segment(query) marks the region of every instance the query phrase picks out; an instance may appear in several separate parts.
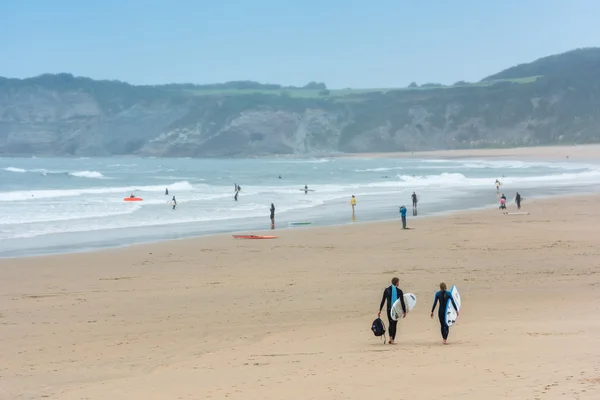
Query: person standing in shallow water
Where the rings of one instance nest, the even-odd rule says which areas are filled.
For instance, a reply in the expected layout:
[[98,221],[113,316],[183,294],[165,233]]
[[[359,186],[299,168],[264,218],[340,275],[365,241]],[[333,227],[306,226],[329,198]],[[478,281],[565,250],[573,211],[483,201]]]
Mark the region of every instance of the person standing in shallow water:
[[397,321],[394,321],[391,317],[391,311],[392,307],[396,300],[400,299],[402,307],[403,313],[402,319],[406,317],[406,306],[404,300],[404,296],[403,292],[399,287],[399,278],[395,277],[391,281],[392,285],[388,287],[384,290],[382,299],[380,304],[380,308],[378,313],[378,317],[381,317],[381,312],[385,303],[387,302],[387,308],[386,306],[388,320],[389,324],[389,344],[395,344],[395,339],[397,328]]
[[446,322],[446,306],[448,299],[449,299],[457,312],[457,315],[459,315],[458,309],[451,294],[447,289],[447,285],[443,282],[439,284],[440,290],[435,293],[434,301],[431,312],[430,317],[433,318],[434,313],[436,306],[439,302],[438,316],[440,324],[443,341],[444,344],[447,344],[447,340],[449,333],[449,327]]
[[275,207],[273,203],[271,203],[270,214],[271,225],[271,229],[275,229]]

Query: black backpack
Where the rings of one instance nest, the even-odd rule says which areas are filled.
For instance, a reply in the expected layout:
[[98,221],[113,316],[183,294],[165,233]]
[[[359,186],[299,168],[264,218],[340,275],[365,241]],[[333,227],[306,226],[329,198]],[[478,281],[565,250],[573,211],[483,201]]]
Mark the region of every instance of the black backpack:
[[384,336],[384,341],[385,339],[385,329],[386,331],[385,325],[381,318],[378,318],[373,321],[371,329],[376,337]]

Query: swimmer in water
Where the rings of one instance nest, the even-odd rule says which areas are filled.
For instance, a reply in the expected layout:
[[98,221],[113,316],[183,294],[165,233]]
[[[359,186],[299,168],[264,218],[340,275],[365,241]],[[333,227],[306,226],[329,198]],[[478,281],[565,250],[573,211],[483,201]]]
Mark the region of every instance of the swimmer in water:
[[136,195],[132,194],[131,193],[130,198],[135,198],[135,196]]
[[305,194],[309,193],[308,192],[308,186],[306,185],[305,184],[304,189]]
[[175,197],[174,195],[172,199],[173,205],[173,209],[174,211],[177,205],[177,202]]
[[169,195],[169,192],[167,187],[165,190],[165,195]]

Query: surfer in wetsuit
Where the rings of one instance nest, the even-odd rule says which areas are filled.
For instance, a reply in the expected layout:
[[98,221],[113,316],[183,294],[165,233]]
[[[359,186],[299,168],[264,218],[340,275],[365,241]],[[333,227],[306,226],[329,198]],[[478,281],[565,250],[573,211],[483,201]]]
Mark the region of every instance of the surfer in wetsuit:
[[308,187],[309,186],[305,185],[304,190],[305,194],[309,193],[308,192]]
[[416,192],[413,192],[412,196],[411,194],[413,209],[417,209],[418,197],[416,194]]
[[177,202],[175,196],[173,196],[172,201],[173,205],[173,209],[174,211],[177,205]]
[[396,300],[400,299],[401,304],[403,312],[403,318],[405,318],[407,309],[404,300],[404,296],[403,292],[399,287],[399,278],[395,277],[391,280],[392,285],[388,287],[384,290],[382,299],[380,304],[380,308],[378,314],[379,318],[384,305],[387,301],[387,307],[386,307],[389,324],[389,344],[395,344],[395,339],[397,327],[397,321],[394,321],[391,317],[391,311],[392,307]]
[[449,327],[446,322],[446,306],[449,299],[457,312],[457,317],[459,314],[458,309],[451,294],[447,289],[446,285],[443,281],[440,285],[440,290],[435,293],[434,301],[431,312],[430,317],[433,318],[434,313],[436,306],[439,302],[438,316],[441,328],[441,332],[443,339],[443,343],[447,345],[447,339],[449,332]]
[[169,192],[167,187],[165,190],[165,195],[169,195]]
[[270,211],[271,229],[274,229],[275,227],[275,221],[274,223],[275,217],[275,207],[273,203],[271,203]]
[[520,210],[521,206],[521,195],[517,192],[516,191],[515,202],[516,204],[518,209]]
[[135,196],[136,195],[132,194],[131,193],[130,198],[135,198]]

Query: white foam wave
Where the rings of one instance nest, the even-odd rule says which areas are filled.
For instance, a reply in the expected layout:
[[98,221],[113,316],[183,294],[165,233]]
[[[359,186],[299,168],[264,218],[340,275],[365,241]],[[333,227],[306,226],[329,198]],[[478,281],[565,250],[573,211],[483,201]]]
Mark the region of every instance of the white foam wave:
[[380,168],[376,168],[362,169],[358,169],[354,171],[357,172],[380,172],[396,170],[401,170],[405,168],[401,167],[390,167],[384,168],[386,167],[382,167]]
[[108,165],[108,167],[133,167],[138,165],[136,164],[112,164]]
[[101,179],[106,177],[102,173],[95,171],[86,171],[88,170],[70,172],[58,171],[52,171],[45,169],[27,169],[12,167],[8,167],[3,169],[9,172],[24,173],[40,173],[43,175],[53,174],[62,175],[67,175],[75,177],[88,178],[92,178]]
[[30,200],[79,196],[86,195],[119,194],[126,195],[131,192],[163,192],[167,188],[171,191],[190,191],[194,187],[187,181],[180,181],[167,186],[161,185],[137,186],[98,188],[66,189],[68,190],[44,190],[22,191],[16,191],[4,192],[0,198],[0,202],[20,200]]
[[7,167],[3,169],[8,172],[24,173],[28,171],[26,170],[21,168],[11,167]]
[[96,171],[75,171],[77,172],[72,172],[68,173],[68,175],[76,177],[86,178],[90,178],[101,179],[106,177],[101,173]]
[[140,209],[142,206],[135,204],[128,204],[124,207],[115,208],[109,203],[101,205],[97,204],[89,205],[83,209],[71,205],[62,207],[50,205],[36,206],[35,210],[26,209],[21,212],[9,215],[4,215],[0,216],[0,225],[7,225],[58,222],[103,218],[131,214]]

